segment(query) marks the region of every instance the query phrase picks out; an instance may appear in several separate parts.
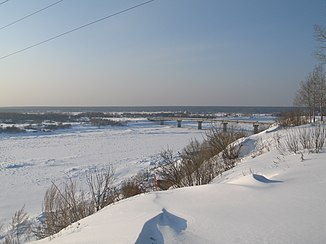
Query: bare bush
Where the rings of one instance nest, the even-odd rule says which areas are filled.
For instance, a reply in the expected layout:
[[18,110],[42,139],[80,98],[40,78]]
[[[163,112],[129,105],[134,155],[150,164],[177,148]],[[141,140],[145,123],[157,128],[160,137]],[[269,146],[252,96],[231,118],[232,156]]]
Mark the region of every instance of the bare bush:
[[206,135],[208,144],[217,151],[215,152],[221,152],[221,156],[222,156],[225,166],[225,170],[227,170],[234,167],[238,158],[239,158],[240,150],[242,146],[242,144],[238,144],[234,143],[236,140],[245,136],[245,133],[241,131],[239,132],[233,129],[227,132],[225,132],[222,130],[216,127],[212,127]]
[[201,173],[201,184],[207,184],[211,182],[215,177],[222,174],[225,170],[224,163],[220,161],[218,157],[212,157],[206,161],[202,164],[200,169]]
[[172,150],[171,149],[167,149],[163,151],[162,150],[161,154],[162,162],[160,163],[160,167],[158,173],[167,183],[176,187],[182,187],[187,186],[184,181],[185,173],[184,173],[180,158],[175,158]]
[[288,131],[285,137],[285,145],[287,150],[294,153],[297,153],[299,149],[298,135],[297,134],[295,131],[291,130],[292,131]]
[[44,222],[40,225],[35,228],[34,233],[38,238],[42,238],[53,235],[73,223],[95,212],[86,199],[83,193],[78,190],[76,182],[75,182],[70,179],[60,186],[56,185],[53,181],[50,188],[46,192],[44,199],[43,207],[44,217]]
[[312,133],[311,129],[305,128],[303,128],[298,130],[298,137],[300,144],[303,149],[311,149],[312,137]]
[[121,194],[122,194],[124,198],[128,198],[139,194],[143,193],[143,191],[141,187],[141,183],[138,182],[134,179],[130,179],[128,180],[123,182],[121,186]]
[[192,185],[199,185],[201,184],[202,176],[201,166],[205,160],[204,155],[202,152],[201,144],[195,139],[194,139],[183,149],[180,155],[181,157],[181,165],[185,175],[185,180],[187,185],[191,186]]
[[121,194],[123,198],[127,198],[143,193],[155,190],[158,186],[154,184],[157,183],[155,176],[155,174],[151,173],[150,170],[144,170],[140,171],[134,176],[122,182],[120,189],[120,194]]
[[78,188],[76,182],[71,179],[69,179],[64,183],[59,186],[53,182],[50,188],[46,192],[43,204],[43,218],[40,224],[36,225],[33,229],[34,235],[38,238],[43,238],[57,233],[61,230],[73,223],[92,214],[107,205],[113,202],[117,198],[118,194],[113,184],[114,174],[112,167],[110,167],[99,170],[98,168],[87,174],[86,181],[89,187],[90,198],[85,196],[87,195]]
[[321,149],[322,149],[325,144],[326,135],[326,131],[325,126],[321,125],[316,125],[313,130],[312,133],[312,141],[313,149],[315,153],[319,153]]
[[16,211],[11,220],[11,222],[8,230],[4,238],[3,244],[17,244],[24,243],[28,241],[31,234],[31,222],[28,215],[25,211],[25,206],[23,206],[20,210]]
[[215,154],[212,153],[213,150],[207,142],[207,140],[200,144],[197,140],[193,140],[179,153],[178,157],[174,157],[172,150],[166,150],[161,153],[162,161],[158,173],[164,180],[167,184],[172,186],[179,187],[198,185],[207,184],[215,177],[221,172],[218,169],[216,160],[210,160]]
[[[166,150],[161,153],[162,161],[158,173],[165,181],[176,187],[180,187],[198,185],[207,184],[218,175],[222,172],[235,166],[235,164],[239,157],[240,150],[242,145],[233,142],[237,139],[244,136],[244,132],[236,132],[234,129],[229,132],[224,132],[214,127],[206,134],[205,140],[201,143],[196,140],[192,140],[181,152],[176,158],[171,150]],[[215,155],[220,154],[222,161]]]
[[301,150],[307,149],[311,152],[319,153],[325,145],[326,137],[326,129],[325,125],[320,125],[320,124],[312,127],[306,128],[302,128],[297,130],[293,130],[287,131],[283,142],[278,141],[277,149],[283,154],[288,151],[289,152],[297,153]]
[[295,109],[290,111],[284,112],[282,112],[277,119],[277,121],[281,126],[286,127],[298,126],[303,124],[307,123],[307,118],[306,120],[305,112],[301,109]]
[[111,165],[106,168],[100,169],[96,168],[93,172],[89,172],[86,177],[86,180],[89,188],[92,201],[96,210],[97,211],[115,201],[119,194],[118,193],[116,189],[113,185],[114,177],[114,171]]
[[206,140],[202,143],[201,142],[198,158],[199,162],[198,167],[195,171],[195,175],[196,184],[198,185],[207,184],[220,173],[220,167],[217,167],[221,164],[214,157],[217,153],[215,148],[212,148]]

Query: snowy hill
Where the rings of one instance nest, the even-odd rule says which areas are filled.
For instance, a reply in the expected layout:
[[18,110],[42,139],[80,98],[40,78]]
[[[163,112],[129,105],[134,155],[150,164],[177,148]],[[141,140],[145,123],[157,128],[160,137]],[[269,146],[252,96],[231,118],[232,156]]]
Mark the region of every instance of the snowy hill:
[[276,145],[279,140],[284,140],[288,131],[273,129],[269,131],[254,135],[243,140],[242,160],[237,166],[214,180],[212,184],[144,194],[118,202],[105,208],[93,215],[73,224],[54,236],[35,243],[166,243],[293,243],[326,243],[326,153],[315,154],[304,151],[303,162],[300,154],[286,153],[282,154],[276,149]]

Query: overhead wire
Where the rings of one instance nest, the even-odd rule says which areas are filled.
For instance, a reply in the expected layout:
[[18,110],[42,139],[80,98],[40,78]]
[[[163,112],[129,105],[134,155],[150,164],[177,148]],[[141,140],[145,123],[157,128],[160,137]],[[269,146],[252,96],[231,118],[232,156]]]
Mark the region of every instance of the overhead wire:
[[0,2],[0,5],[4,4],[10,0],[6,0],[2,2]]
[[0,57],[0,60],[4,59],[17,54],[33,48],[35,47],[51,41],[58,38],[66,35],[79,30],[81,29],[97,23],[113,17],[127,12],[145,5],[155,1],[157,0],[149,0],[125,9],[98,19],[96,20],[80,26],[70,30],[57,35],[37,43],[26,47],[17,51],[11,53]]
[[[0,26],[0,30],[1,30],[17,23],[32,16],[45,10],[65,0],[60,0],[58,1],[53,3],[49,5],[48,5],[45,7],[36,11],[21,18],[12,22],[1,27]],[[10,0],[6,0],[8,1]]]

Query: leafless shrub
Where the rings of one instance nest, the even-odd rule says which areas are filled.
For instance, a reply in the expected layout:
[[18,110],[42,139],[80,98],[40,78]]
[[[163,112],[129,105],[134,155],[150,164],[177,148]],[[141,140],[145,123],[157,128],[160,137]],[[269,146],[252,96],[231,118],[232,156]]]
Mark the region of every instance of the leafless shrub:
[[276,142],[276,146],[278,147],[281,143],[280,141],[281,137],[279,134],[280,133],[275,133],[273,136],[274,141]]
[[222,157],[224,161],[225,169],[228,170],[234,167],[235,166],[237,161],[239,157],[240,150],[242,146],[242,144],[234,145],[236,144],[230,144],[227,148],[222,151]]
[[24,209],[24,205],[20,210],[16,211],[13,217],[12,217],[10,225],[8,230],[4,238],[3,244],[17,244],[24,243],[28,241],[31,233],[31,222],[28,215],[25,211]]
[[283,154],[288,151],[289,152],[297,153],[301,150],[307,149],[311,152],[319,153],[325,145],[326,135],[326,129],[325,125],[318,124],[312,127],[307,128],[303,128],[296,130],[288,130],[284,138],[284,142],[278,142],[277,148],[281,154]]
[[215,158],[213,161],[212,157],[216,154],[212,153],[217,149],[211,147],[207,141],[200,143],[196,140],[192,140],[178,155],[176,158],[171,150],[166,150],[161,153],[162,161],[158,172],[161,177],[168,184],[172,185],[176,187],[180,187],[198,185],[207,184],[220,173],[220,163]]
[[175,186],[176,187],[182,187],[187,186],[184,181],[185,174],[183,170],[182,164],[180,158],[175,158],[172,150],[171,149],[167,149],[163,151],[162,151],[160,155],[161,155],[162,161],[159,168],[158,173],[163,179],[171,185]]
[[53,235],[73,223],[92,214],[107,205],[113,202],[117,198],[118,194],[113,184],[113,179],[114,173],[111,166],[100,170],[98,168],[87,174],[86,180],[89,190],[90,198],[85,196],[87,195],[78,188],[76,182],[71,179],[69,179],[64,183],[59,186],[53,182],[50,188],[46,192],[43,204],[43,216],[40,224],[37,224],[33,229],[34,235],[38,238],[42,238]]
[[287,151],[287,149],[284,144],[283,141],[279,141],[276,146],[276,148],[279,154],[283,156],[286,155]]
[[295,109],[290,111],[284,112],[282,112],[277,119],[277,121],[281,126],[286,127],[298,126],[303,124],[307,123],[307,120],[304,111],[301,109]]
[[44,199],[43,207],[44,217],[44,222],[37,226],[33,231],[36,237],[41,238],[53,235],[73,223],[95,212],[94,211],[82,192],[77,189],[77,183],[70,179],[60,186],[56,185],[53,181],[50,188],[46,192]]
[[224,132],[220,129],[216,127],[212,127],[206,135],[207,139],[207,141],[212,148],[215,148],[216,152],[220,152],[225,164],[225,170],[227,170],[234,167],[236,162],[239,157],[240,150],[242,146],[243,145],[234,143],[236,140],[245,136],[245,133],[241,131],[239,132],[234,129],[229,130],[228,132]]
[[202,164],[200,169],[201,173],[201,184],[207,184],[211,182],[215,177],[222,174],[225,170],[224,163],[217,157],[212,157],[206,161]]
[[181,162],[182,170],[184,171],[186,184],[190,186],[193,185],[200,185],[201,183],[202,177],[202,173],[201,166],[205,160],[205,158],[202,150],[201,145],[196,139],[194,139],[183,149],[180,155],[181,157]]
[[294,153],[297,153],[299,149],[298,135],[297,134],[295,131],[291,130],[292,131],[287,131],[287,133],[285,137],[285,145],[287,150]]
[[[166,150],[161,153],[162,161],[158,173],[165,181],[176,187],[181,187],[206,184],[224,171],[234,167],[237,160],[238,160],[241,147],[241,144],[233,143],[237,139],[244,136],[244,132],[236,132],[234,129],[229,132],[224,132],[214,127],[206,134],[205,140],[201,143],[196,140],[192,140],[179,154],[176,158],[171,150]],[[220,154],[220,158],[215,155]]]
[[141,187],[141,183],[138,182],[134,179],[130,179],[128,180],[123,182],[121,186],[121,194],[122,194],[124,198],[128,198],[139,194],[143,193],[143,191]]
[[312,137],[312,133],[311,129],[307,128],[303,128],[298,130],[298,137],[300,144],[303,149],[311,149]]
[[326,131],[325,126],[321,125],[316,125],[313,130],[312,133],[312,141],[313,149],[315,153],[319,153],[321,149],[322,149],[325,144],[326,135]]
[[118,195],[117,189],[113,186],[114,176],[114,171],[111,165],[106,168],[100,169],[96,168],[93,172],[89,172],[86,177],[86,181],[88,185],[90,192],[91,198],[96,210],[97,211],[115,201],[119,194]]
[[120,189],[120,194],[121,194],[123,198],[127,198],[143,193],[151,191],[156,190],[155,188],[159,186],[154,184],[158,182],[155,177],[155,174],[149,170],[143,170],[139,172],[134,176],[122,182]]

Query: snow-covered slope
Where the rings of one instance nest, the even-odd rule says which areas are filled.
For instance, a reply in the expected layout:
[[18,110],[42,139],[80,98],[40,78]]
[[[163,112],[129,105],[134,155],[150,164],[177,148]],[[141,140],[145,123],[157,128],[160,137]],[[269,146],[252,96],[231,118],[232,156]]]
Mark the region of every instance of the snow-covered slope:
[[144,120],[130,122],[127,126],[95,128],[78,128],[61,132],[45,133],[0,134],[0,224],[8,224],[14,213],[25,205],[25,211],[31,216],[38,216],[42,210],[42,202],[46,191],[50,186],[52,180],[57,183],[64,182],[67,176],[82,184],[85,180],[85,174],[96,167],[100,169],[110,164],[114,167],[117,181],[121,181],[136,174],[140,170],[150,168],[156,160],[160,152],[168,146],[176,151],[181,149],[193,138],[203,138],[202,131],[197,130],[196,124],[185,124],[182,128],[178,128],[173,124],[167,124],[163,126]]
[[301,155],[293,154],[282,155],[275,149],[277,138],[281,138],[285,131],[277,131],[276,129],[246,138],[243,142],[243,159],[236,167],[215,179],[212,184],[152,193],[141,195],[121,201],[102,210],[70,226],[54,236],[37,242],[38,243],[137,243],[143,244],[152,243],[281,243],[326,243],[326,154],[305,154],[302,162]]

